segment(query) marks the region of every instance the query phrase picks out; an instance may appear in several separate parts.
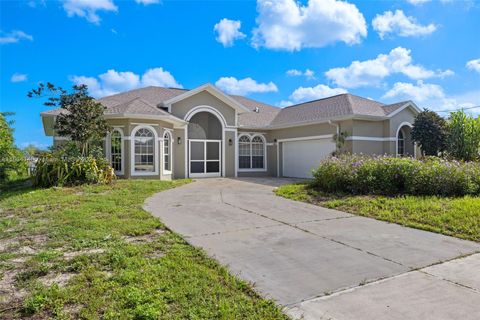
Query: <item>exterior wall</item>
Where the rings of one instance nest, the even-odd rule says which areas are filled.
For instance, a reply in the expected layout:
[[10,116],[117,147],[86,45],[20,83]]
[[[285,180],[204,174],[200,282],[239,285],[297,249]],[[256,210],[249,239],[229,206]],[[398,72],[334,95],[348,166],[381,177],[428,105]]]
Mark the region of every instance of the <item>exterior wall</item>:
[[235,126],[235,115],[236,111],[230,106],[226,104],[222,101],[207,92],[203,91],[190,97],[173,104],[171,108],[171,113],[177,117],[184,119],[187,113],[193,108],[199,106],[209,106],[214,108],[222,114],[226,121],[228,126]]
[[[173,151],[174,157],[173,178],[177,179],[181,179],[186,178],[185,171],[185,163],[186,147],[188,147],[188,142],[185,134],[186,130],[183,128],[179,129],[174,129],[173,134],[173,145],[174,143]],[[180,137],[181,144],[178,144],[178,140]]]
[[[235,177],[235,176],[236,167],[235,169],[236,162],[235,160],[236,152],[235,131],[225,131],[225,150],[224,155],[225,153],[225,160],[224,158],[225,164],[224,166],[225,170],[225,176],[230,177]],[[231,140],[233,145],[229,145],[229,140]]]
[[[402,123],[408,123],[413,125],[415,119],[416,113],[409,108],[406,108],[388,120],[388,136],[397,139],[397,132],[399,128]],[[397,145],[395,141],[389,143],[387,147],[388,149],[387,153],[394,155],[396,155],[397,149],[396,151]],[[413,142],[407,138],[406,146],[408,142],[407,151],[410,151],[410,153],[414,152]],[[418,151],[415,155],[421,155]]]

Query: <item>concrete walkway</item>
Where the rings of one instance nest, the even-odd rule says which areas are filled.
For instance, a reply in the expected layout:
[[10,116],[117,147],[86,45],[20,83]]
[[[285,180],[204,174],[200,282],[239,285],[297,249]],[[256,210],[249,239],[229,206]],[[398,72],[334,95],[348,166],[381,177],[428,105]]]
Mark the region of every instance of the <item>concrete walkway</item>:
[[169,228],[183,235],[188,242],[203,249],[242,278],[254,284],[257,291],[285,306],[286,312],[295,318],[316,319],[478,319],[480,310],[480,244],[366,218],[282,198],[274,195],[273,188],[291,180],[250,178],[246,179],[203,179],[185,186],[159,193],[148,199],[144,208],[160,218]]

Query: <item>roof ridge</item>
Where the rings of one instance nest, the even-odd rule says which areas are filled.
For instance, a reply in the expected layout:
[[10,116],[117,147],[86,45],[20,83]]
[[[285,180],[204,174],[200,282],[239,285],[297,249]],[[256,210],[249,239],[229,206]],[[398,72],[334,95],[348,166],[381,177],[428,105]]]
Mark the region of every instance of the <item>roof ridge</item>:
[[300,106],[304,104],[320,101],[329,99],[344,95],[350,95],[350,93],[340,93],[342,94],[338,94],[322,98],[312,100],[299,103],[289,106],[281,108],[279,109],[285,109]]

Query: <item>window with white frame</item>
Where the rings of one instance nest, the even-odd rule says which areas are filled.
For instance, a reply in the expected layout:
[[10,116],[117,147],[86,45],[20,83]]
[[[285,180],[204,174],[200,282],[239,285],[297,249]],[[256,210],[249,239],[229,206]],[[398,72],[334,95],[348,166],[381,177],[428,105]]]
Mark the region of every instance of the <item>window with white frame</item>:
[[122,158],[123,154],[122,135],[120,131],[118,130],[114,130],[111,134],[110,155],[110,159],[111,165],[115,172],[119,173],[123,172],[123,165],[122,167],[123,160]]
[[248,170],[261,170],[265,168],[265,142],[263,138],[259,136],[255,136],[252,138],[246,135],[240,136],[238,141],[239,145],[239,162],[239,169]]
[[164,137],[164,171],[168,171],[167,172],[171,171],[171,151],[172,153],[171,146],[171,142],[172,140],[169,132],[165,132]]
[[400,130],[398,134],[397,143],[397,154],[401,156],[405,154],[405,140],[403,130]]
[[155,136],[151,129],[145,128],[141,128],[135,133],[134,140],[134,171],[139,172],[155,172],[155,161],[154,163],[155,155],[154,157],[155,149]]

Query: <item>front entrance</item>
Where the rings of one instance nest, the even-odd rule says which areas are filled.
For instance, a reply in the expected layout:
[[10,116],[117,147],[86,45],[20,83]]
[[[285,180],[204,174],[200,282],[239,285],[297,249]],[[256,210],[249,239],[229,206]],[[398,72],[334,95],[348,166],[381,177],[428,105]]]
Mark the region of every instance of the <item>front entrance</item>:
[[193,139],[189,139],[189,177],[195,178],[208,177],[221,177],[221,140],[211,140]]

